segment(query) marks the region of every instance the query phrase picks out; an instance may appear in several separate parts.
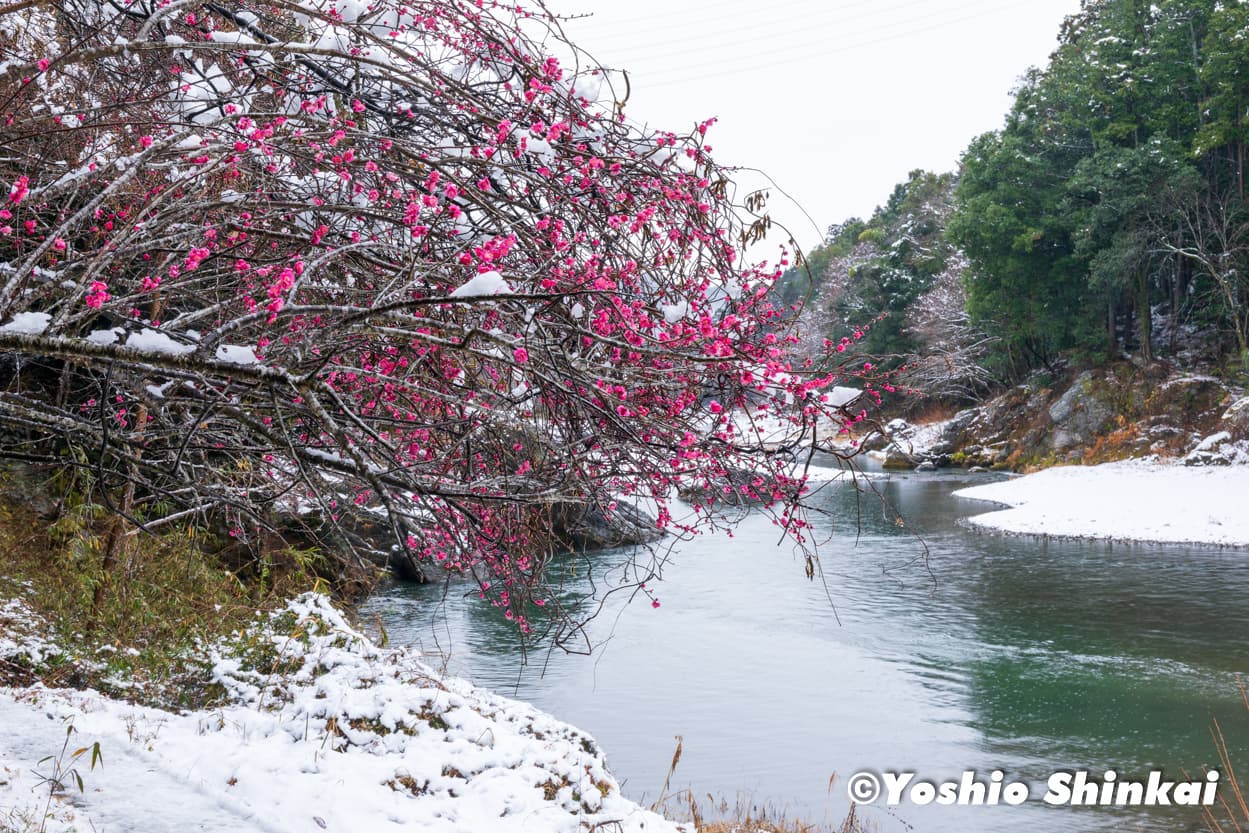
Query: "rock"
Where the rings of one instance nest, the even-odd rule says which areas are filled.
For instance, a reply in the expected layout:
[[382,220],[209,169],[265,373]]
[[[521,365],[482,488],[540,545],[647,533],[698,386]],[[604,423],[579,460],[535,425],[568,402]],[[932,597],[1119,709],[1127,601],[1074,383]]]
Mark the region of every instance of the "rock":
[[741,469],[730,471],[728,478],[714,483],[686,483],[679,487],[678,496],[685,502],[706,505],[720,503],[732,506],[743,506],[761,504],[764,500],[759,497],[752,497],[751,493],[758,495],[762,493],[771,494],[772,489],[765,477],[757,472]]
[[937,471],[938,467],[933,461],[924,461],[915,467],[915,472],[930,472]]
[[1217,465],[1222,466],[1249,463],[1249,442],[1235,440],[1230,432],[1222,431],[1202,439],[1193,450],[1182,459],[1185,466],[1206,466]]
[[1249,396],[1237,400],[1221,415],[1220,424],[1236,441],[1249,441]]
[[889,444],[889,438],[882,433],[873,431],[859,443],[859,449],[865,452],[872,452],[883,451]]
[[883,468],[892,470],[907,469],[913,469],[917,464],[917,460],[896,445],[890,445],[883,453],[883,458],[881,462]]
[[280,526],[280,535],[285,539],[339,554],[344,558],[359,557],[363,562],[391,573],[401,580],[416,583],[430,583],[442,579],[443,571],[434,565],[408,558],[397,544],[390,526],[381,520],[373,520],[346,513],[331,521],[315,511],[307,514],[284,516]]
[[445,575],[444,571],[429,563],[410,558],[400,551],[387,554],[384,558],[368,558],[377,566],[387,570],[401,581],[419,584],[425,584],[440,581]]
[[1052,437],[1052,448],[1056,453],[1089,445],[1114,415],[1113,409],[1096,395],[1097,379],[1091,371],[1086,371],[1077,378],[1063,395],[1049,407],[1049,416],[1056,428]]
[[1152,415],[1166,415],[1174,423],[1191,426],[1205,423],[1204,417],[1216,418],[1221,411],[1220,404],[1226,400],[1229,391],[1219,379],[1206,376],[1184,376],[1179,378],[1170,379],[1157,386],[1145,402],[1146,411]]
[[967,470],[971,473],[988,473],[989,469],[982,466],[974,466]]
[[886,424],[885,429],[887,433],[891,438],[906,437],[914,433],[915,428],[905,420],[897,417]]
[[23,463],[6,463],[0,469],[0,495],[18,505],[23,505],[43,520],[51,521],[59,517],[63,510],[63,501],[53,495],[46,483],[51,471],[45,471],[36,466]]
[[629,503],[617,502],[610,510],[596,503],[580,503],[567,501],[552,508],[550,537],[555,548],[576,551],[585,551],[646,544],[662,538],[664,534],[656,525],[656,519]]

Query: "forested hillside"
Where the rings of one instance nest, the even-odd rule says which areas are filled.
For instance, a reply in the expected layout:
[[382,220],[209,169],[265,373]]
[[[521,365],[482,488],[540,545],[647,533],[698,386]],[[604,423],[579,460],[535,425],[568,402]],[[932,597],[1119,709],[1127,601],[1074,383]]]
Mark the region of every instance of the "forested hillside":
[[[1031,70],[1021,79],[1002,129],[976,137],[965,152],[957,175],[914,172],[866,222],[855,219],[834,226],[808,261],[814,302],[804,316],[809,341],[848,325],[872,328],[861,348],[919,368],[910,381],[925,393],[973,397],[988,382],[1010,383],[1065,356],[1088,365],[1129,354],[1142,361],[1165,357],[1185,366],[1196,362],[1233,372],[1249,368],[1249,216],[1245,196],[1246,111],[1249,106],[1249,4],[1193,0],[1086,0],[1080,12],[1066,20],[1048,67]],[[807,289],[807,277],[794,270],[781,284],[790,303]]]

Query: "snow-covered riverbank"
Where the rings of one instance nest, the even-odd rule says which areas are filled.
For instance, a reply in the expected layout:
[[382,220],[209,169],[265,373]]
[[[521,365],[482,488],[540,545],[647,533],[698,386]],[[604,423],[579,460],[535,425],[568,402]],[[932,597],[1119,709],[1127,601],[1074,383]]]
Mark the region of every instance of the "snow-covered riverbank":
[[1009,533],[1161,543],[1184,543],[1223,546],[1249,547],[1249,466],[1195,467],[1134,460],[1093,466],[1056,467],[1030,475],[957,491],[958,497],[1004,504],[1011,508],[971,517],[967,522],[973,527]]
[[[405,651],[379,648],[348,624],[322,597],[304,596],[273,620],[272,627],[214,655],[214,680],[224,690],[226,704],[212,710],[179,714],[125,704],[91,692],[42,689],[0,689],[0,828],[49,832],[214,830],[222,833],[417,830],[427,833],[616,830],[638,833],[678,833],[683,829],[625,798],[591,737],[531,707],[437,674]],[[52,819],[42,822],[58,758],[67,791],[51,802]],[[73,761],[73,752],[98,742],[103,761],[92,770],[89,752]],[[81,794],[65,771],[74,768],[84,779]]]

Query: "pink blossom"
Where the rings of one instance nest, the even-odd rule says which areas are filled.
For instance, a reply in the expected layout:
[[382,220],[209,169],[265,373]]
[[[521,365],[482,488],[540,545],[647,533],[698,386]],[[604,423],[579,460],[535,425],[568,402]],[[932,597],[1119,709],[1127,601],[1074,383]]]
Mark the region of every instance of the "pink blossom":
[[22,202],[28,194],[28,177],[22,174],[15,182],[11,188],[8,201],[12,204],[17,204]]
[[84,300],[87,306],[93,309],[100,309],[111,297],[108,291],[108,286],[104,282],[98,281],[93,281]]

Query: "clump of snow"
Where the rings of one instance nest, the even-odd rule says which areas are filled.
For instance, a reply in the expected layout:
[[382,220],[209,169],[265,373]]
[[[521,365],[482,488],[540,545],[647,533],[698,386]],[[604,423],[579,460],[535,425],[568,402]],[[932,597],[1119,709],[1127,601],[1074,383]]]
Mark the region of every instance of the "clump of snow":
[[1160,543],[1191,543],[1224,546],[1249,546],[1249,513],[1245,512],[1245,495],[1249,493],[1249,466],[1232,466],[1219,468],[1174,466],[1141,459],[1088,467],[1057,467],[1022,477],[956,491],[955,496],[1004,504],[1012,508],[969,518],[970,526],[1010,533]]
[[5,332],[30,335],[40,335],[45,332],[51,321],[51,315],[44,312],[23,312],[16,314],[12,320],[0,327],[0,332]]
[[835,386],[828,394],[828,404],[834,407],[846,407],[851,405],[863,395],[862,389],[842,386]]
[[689,305],[687,301],[683,300],[674,304],[663,304],[660,308],[666,323],[670,324],[674,324],[684,319],[688,312]]
[[125,332],[121,327],[115,327],[110,329],[96,330],[89,333],[85,338],[87,342],[106,346],[116,343]]
[[221,361],[237,364],[250,365],[259,363],[259,358],[251,347],[236,345],[220,345],[216,352],[216,358]]
[[[212,676],[226,694],[224,704],[210,710],[178,714],[116,702],[93,692],[32,690],[38,703],[21,702],[10,693],[0,694],[0,764],[28,770],[60,748],[67,723],[74,725],[74,747],[100,742],[104,769],[84,774],[88,791],[74,798],[82,829],[153,829],[209,829],[225,831],[368,831],[405,828],[430,833],[479,831],[559,833],[599,829],[637,833],[680,833],[685,830],[625,798],[591,737],[533,708],[438,675],[405,650],[380,649],[354,628],[322,597],[310,595],[297,599],[263,626],[211,651]],[[18,799],[11,785],[0,784],[0,808]]]
[[493,270],[480,273],[452,292],[449,297],[456,298],[463,298],[511,294],[513,290],[499,272]]
[[145,328],[137,333],[131,333],[126,340],[125,346],[139,351],[169,355],[184,355],[191,352],[195,349],[193,345],[184,344],[176,341],[167,334],[149,328]]

